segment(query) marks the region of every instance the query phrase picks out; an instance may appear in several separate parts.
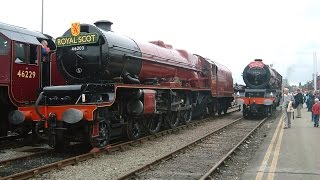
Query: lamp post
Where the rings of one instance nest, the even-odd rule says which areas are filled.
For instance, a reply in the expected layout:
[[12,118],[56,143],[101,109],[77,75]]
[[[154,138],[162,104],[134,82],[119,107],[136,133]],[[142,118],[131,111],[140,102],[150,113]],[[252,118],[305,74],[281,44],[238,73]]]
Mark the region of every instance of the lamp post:
[[43,22],[44,8],[44,0],[42,0],[42,6],[41,10],[42,8],[41,21],[41,33],[43,33]]
[[314,67],[314,90],[317,90],[317,73],[318,75],[317,70],[317,57],[316,52],[313,53]]

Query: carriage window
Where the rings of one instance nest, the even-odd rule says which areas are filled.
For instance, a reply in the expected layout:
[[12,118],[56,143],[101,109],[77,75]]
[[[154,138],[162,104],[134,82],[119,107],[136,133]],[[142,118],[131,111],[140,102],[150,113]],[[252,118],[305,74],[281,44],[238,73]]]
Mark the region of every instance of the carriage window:
[[10,46],[10,42],[8,41],[2,37],[0,37],[0,55],[4,55],[8,54],[8,51]]

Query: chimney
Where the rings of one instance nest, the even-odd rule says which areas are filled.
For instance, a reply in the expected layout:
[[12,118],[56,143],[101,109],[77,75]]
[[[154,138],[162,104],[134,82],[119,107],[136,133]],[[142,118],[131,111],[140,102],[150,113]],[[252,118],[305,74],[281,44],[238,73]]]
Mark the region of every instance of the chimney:
[[106,31],[111,31],[111,25],[114,24],[110,21],[106,20],[99,20],[101,21],[97,21],[94,23],[97,27]]

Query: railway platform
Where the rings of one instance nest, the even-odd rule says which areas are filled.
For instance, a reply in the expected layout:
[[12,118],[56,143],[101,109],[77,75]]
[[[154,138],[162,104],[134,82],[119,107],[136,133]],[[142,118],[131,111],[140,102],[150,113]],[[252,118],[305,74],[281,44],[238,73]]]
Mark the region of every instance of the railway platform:
[[241,177],[242,180],[320,180],[320,128],[313,127],[313,123],[311,120],[311,112],[307,112],[306,108],[302,108],[302,118],[293,118],[291,128],[287,129],[284,129],[282,117],[277,119],[273,124],[263,144],[249,163],[248,167]]

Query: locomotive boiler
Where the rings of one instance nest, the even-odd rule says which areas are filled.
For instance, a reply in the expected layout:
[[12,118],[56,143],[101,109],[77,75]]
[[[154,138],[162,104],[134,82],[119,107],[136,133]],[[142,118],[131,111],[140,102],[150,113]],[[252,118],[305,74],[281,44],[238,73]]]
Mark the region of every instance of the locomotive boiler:
[[282,76],[275,70],[269,66],[263,63],[261,59],[255,59],[255,60],[245,67],[244,71],[243,72],[243,79],[247,87],[255,89],[260,89],[264,88],[277,89],[281,88],[282,82]]
[[[66,78],[68,78],[71,84],[77,83],[94,82],[105,82],[114,80],[114,78],[120,78],[126,83],[132,84],[147,83],[153,83],[161,81],[167,81],[174,78],[183,82],[189,81],[194,86],[198,85],[205,88],[205,84],[197,84],[198,82],[191,80],[198,80],[207,71],[210,65],[204,58],[191,54],[184,50],[178,50],[174,49],[169,45],[161,41],[154,41],[150,43],[143,43],[135,41],[129,37],[119,35],[111,31],[111,22],[107,21],[97,21],[95,26],[88,24],[81,25],[80,32],[87,32],[86,36],[79,41],[89,41],[96,44],[83,46],[74,46],[71,48],[58,48],[57,52],[58,56],[58,64]],[[57,46],[64,46],[71,42],[79,42],[76,38],[71,36],[71,29],[66,31],[63,37],[56,40]]]
[[64,34],[56,39],[57,51],[57,66],[61,73],[67,80],[69,85],[45,87],[39,96],[34,109],[27,107],[19,108],[19,112],[23,114],[30,112],[30,118],[38,123],[38,127],[42,127],[50,145],[56,148],[61,148],[69,141],[85,141],[96,147],[105,147],[111,138],[121,137],[125,136],[130,139],[138,138],[144,133],[154,134],[162,128],[175,128],[181,123],[189,123],[193,117],[226,112],[233,100],[233,83],[232,74],[228,68],[207,58],[190,53],[184,50],[178,50],[162,41],[139,42],[111,31],[111,21],[97,21],[95,25],[75,23]]
[[246,85],[244,92],[238,92],[237,102],[243,105],[243,114],[245,117],[253,115],[261,115],[266,116],[272,113],[274,108],[279,105],[281,96],[282,80],[282,76],[274,69],[268,65],[264,64],[261,59],[256,59],[250,63],[244,68],[243,75],[243,79]]

